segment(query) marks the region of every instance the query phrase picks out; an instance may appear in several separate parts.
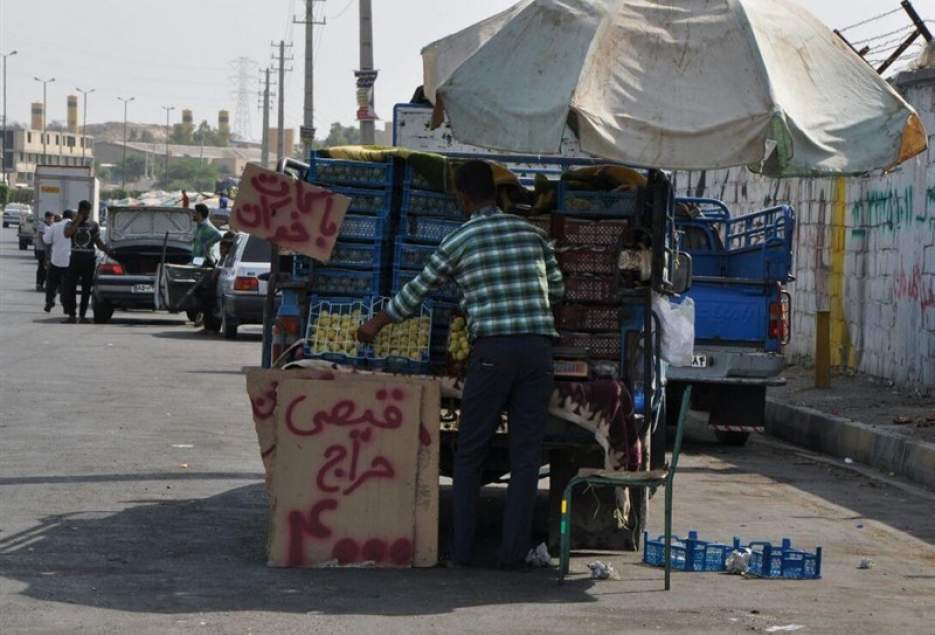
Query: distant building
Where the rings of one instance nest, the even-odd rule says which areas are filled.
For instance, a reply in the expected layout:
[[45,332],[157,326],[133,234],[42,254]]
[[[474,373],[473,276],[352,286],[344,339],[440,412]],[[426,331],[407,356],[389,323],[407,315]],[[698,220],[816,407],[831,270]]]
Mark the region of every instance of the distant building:
[[[182,157],[202,159],[217,166],[223,175],[239,176],[248,162],[259,162],[261,157],[259,149],[251,148],[169,144],[169,160]],[[160,143],[128,142],[126,146],[127,158],[138,157],[143,159],[146,167],[146,175],[152,178],[157,178],[163,173],[166,150],[166,144]],[[98,163],[119,164],[123,161],[124,150],[123,142],[101,141],[95,143],[94,149]]]
[[48,130],[44,133],[40,130],[9,129],[4,133],[5,143],[4,171],[12,184],[32,186],[36,164],[62,165],[94,165],[93,138],[70,132]]

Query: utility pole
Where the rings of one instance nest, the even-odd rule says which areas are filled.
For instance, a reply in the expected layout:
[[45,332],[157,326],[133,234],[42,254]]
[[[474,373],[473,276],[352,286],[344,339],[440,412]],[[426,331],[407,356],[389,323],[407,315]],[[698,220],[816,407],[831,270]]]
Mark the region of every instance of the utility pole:
[[47,161],[47,135],[46,131],[47,127],[47,85],[55,81],[54,77],[47,80],[44,80],[38,77],[34,77],[35,80],[43,84],[43,105],[42,128],[42,139],[43,145],[42,162],[44,165]]
[[18,54],[16,49],[7,53],[0,53],[0,58],[2,58],[3,103],[2,114],[2,120],[3,138],[0,142],[0,148],[2,148],[2,153],[0,153],[0,173],[2,173],[4,183],[8,183],[6,166],[7,146],[6,142],[7,134],[7,75],[6,70],[8,57]]
[[176,108],[173,106],[161,106],[166,112],[166,127],[165,156],[164,177],[165,185],[168,186],[168,168],[169,162],[170,120],[170,112]]
[[252,130],[250,112],[250,106],[251,84],[250,77],[253,68],[257,66],[257,62],[247,57],[241,57],[231,60],[236,69],[236,74],[229,79],[237,85],[234,95],[236,104],[233,131],[239,134],[242,139],[252,139]]
[[126,190],[127,160],[127,137],[128,105],[131,102],[135,100],[135,97],[123,98],[118,96],[117,99],[123,103],[124,109],[123,143],[123,157],[121,170],[122,178],[122,189]]
[[295,24],[305,24],[305,83],[303,124],[300,130],[300,137],[304,146],[306,157],[310,155],[313,149],[315,136],[314,115],[314,26],[326,24],[325,18],[315,21],[314,14],[314,6],[316,2],[322,2],[326,0],[306,0],[306,11],[304,20],[293,19]]
[[265,77],[264,82],[264,88],[261,94],[262,124],[261,147],[261,163],[264,168],[269,168],[269,120],[270,98],[272,94],[270,91],[270,69],[268,66],[264,72]]
[[356,71],[357,84],[358,110],[357,117],[360,122],[361,142],[365,145],[371,145],[375,143],[375,111],[374,88],[377,72],[373,66],[373,40],[371,0],[359,0],[359,15],[360,31],[359,40],[360,70]]
[[[87,102],[88,94],[95,92],[97,90],[95,89],[82,90],[81,88],[76,88],[77,91],[82,94],[83,100],[83,106],[82,115],[83,119],[81,136],[82,136],[81,145],[82,143],[82,164],[84,164],[84,160],[86,156],[86,136],[87,114]],[[125,121],[124,140],[124,147],[126,143],[126,123]]]
[[[278,63],[278,110],[277,145],[278,147],[277,160],[278,161],[292,153],[286,152],[285,144],[284,115],[285,105],[284,101],[285,95],[285,88],[284,84],[286,71],[292,71],[292,68],[286,69],[284,64],[288,61],[292,61],[293,57],[285,58],[285,50],[287,46],[291,48],[292,44],[286,45],[284,40],[281,40],[278,45],[279,50]],[[274,42],[272,46],[277,46]]]

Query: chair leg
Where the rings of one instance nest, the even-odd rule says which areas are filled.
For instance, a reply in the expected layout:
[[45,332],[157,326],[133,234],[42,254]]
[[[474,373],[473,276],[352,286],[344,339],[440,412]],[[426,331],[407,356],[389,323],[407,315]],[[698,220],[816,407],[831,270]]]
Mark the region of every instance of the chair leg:
[[560,538],[560,582],[563,581],[569,570],[571,535],[571,523],[570,523],[573,487],[578,483],[577,479],[572,478],[566,487],[564,491],[561,503]]
[[664,581],[665,590],[670,591],[671,563],[671,549],[672,527],[672,480],[665,484],[664,513],[665,518],[664,521],[665,526],[664,531],[665,536],[664,551],[665,568]]

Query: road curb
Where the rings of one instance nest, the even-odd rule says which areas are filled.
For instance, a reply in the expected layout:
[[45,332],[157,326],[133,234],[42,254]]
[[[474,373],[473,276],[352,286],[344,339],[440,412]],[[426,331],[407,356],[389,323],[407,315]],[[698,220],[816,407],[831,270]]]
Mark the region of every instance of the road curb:
[[931,488],[935,488],[935,444],[909,439],[897,434],[856,421],[824,413],[814,409],[767,400],[765,412],[765,426],[768,434],[798,446],[840,458],[847,458],[885,471],[894,473]]

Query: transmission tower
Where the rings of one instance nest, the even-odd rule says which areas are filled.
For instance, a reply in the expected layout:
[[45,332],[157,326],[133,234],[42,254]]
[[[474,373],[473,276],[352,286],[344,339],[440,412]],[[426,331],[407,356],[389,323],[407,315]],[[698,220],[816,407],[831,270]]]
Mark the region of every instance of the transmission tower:
[[252,139],[251,108],[251,100],[254,93],[253,82],[253,77],[258,66],[257,62],[247,57],[238,57],[232,61],[236,73],[230,78],[235,84],[233,95],[235,99],[235,112],[233,130],[242,139]]

